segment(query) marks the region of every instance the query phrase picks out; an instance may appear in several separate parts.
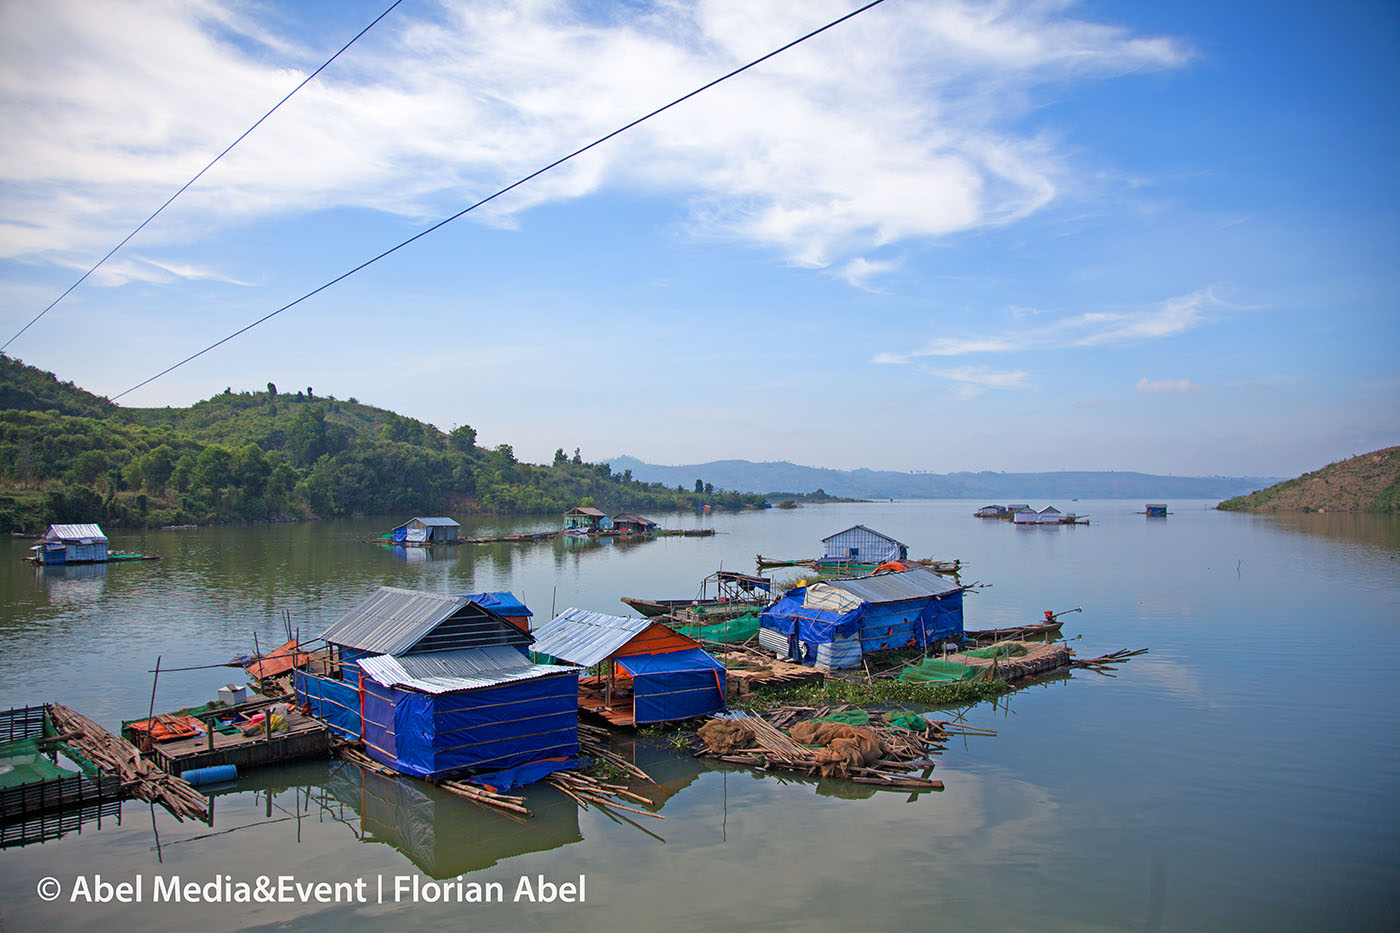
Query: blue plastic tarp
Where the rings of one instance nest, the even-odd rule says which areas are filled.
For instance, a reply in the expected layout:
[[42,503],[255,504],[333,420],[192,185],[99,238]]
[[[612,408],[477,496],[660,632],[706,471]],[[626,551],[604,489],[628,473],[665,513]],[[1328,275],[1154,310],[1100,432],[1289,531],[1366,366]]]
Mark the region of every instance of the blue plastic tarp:
[[300,669],[294,672],[294,688],[298,703],[309,706],[313,715],[327,724],[333,733],[343,738],[358,740],[361,735],[361,721],[358,691],[354,685],[308,674]]
[[569,758],[533,762],[513,768],[473,775],[470,782],[487,788],[497,793],[505,793],[517,788],[532,784],[557,771],[587,766],[592,760],[587,758]]
[[489,592],[474,594],[464,594],[464,598],[471,600],[481,606],[492,610],[505,617],[532,617],[533,613],[517,598],[509,590],[499,592]]
[[866,611],[867,603],[847,613],[824,610],[803,608],[803,603],[806,593],[806,587],[799,587],[789,591],[775,603],[760,614],[760,625],[789,637],[796,633],[800,641],[815,644],[829,642],[838,637],[850,637],[860,630],[862,618]]
[[615,659],[620,668],[633,677],[634,695],[634,721],[639,724],[685,719],[708,714],[724,709],[724,666],[698,647],[679,651],[656,654],[623,656]]
[[365,740],[370,755],[404,773],[429,778],[470,768],[508,769],[549,758],[572,758],[578,754],[576,673],[512,681],[485,688],[433,695],[387,687],[366,677]]

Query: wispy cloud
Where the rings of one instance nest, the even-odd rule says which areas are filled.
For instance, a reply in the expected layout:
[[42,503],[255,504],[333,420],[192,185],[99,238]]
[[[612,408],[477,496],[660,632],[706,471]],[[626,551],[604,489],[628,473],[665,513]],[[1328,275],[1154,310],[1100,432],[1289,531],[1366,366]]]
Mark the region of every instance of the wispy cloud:
[[1140,378],[1134,387],[1136,391],[1146,393],[1163,393],[1178,392],[1187,393],[1204,391],[1203,387],[1193,383],[1188,379],[1164,380],[1151,381],[1145,378]]
[[1206,309],[1221,304],[1209,288],[1183,296],[1168,299],[1146,309],[1122,312],[1091,312],[1068,316],[1048,324],[991,335],[940,337],[915,350],[903,352],[882,352],[875,357],[876,362],[889,363],[910,362],[918,358],[1078,347],[1089,347],[1132,344],[1181,334],[1200,326],[1206,321]]
[[[1047,137],[1026,134],[1022,121],[1040,88],[1182,65],[1192,54],[1181,42],[1073,18],[1062,3],[944,3],[875,9],[535,181],[481,213],[479,220],[510,225],[530,206],[576,198],[608,188],[678,196],[688,207],[690,231],[773,249],[794,265],[860,270],[851,256],[907,238],[934,237],[1017,220],[1053,201],[1066,171],[1064,156]],[[846,0],[756,4],[743,0],[662,3],[620,12],[561,0],[450,2],[427,20],[402,8],[289,103],[183,197],[183,207],[142,235],[151,242],[268,216],[338,207],[368,208],[418,218],[439,216],[847,10]],[[320,54],[254,24],[233,0],[154,4],[142,0],[58,1],[0,6],[7,53],[0,61],[0,183],[7,185],[7,220],[0,223],[0,256],[47,259],[85,254],[110,244],[292,86]],[[845,278],[862,286],[871,269]]]
[[995,370],[988,367],[970,365],[950,368],[921,367],[923,371],[931,375],[956,383],[955,397],[962,399],[970,399],[981,395],[989,389],[1013,389],[1030,387],[1028,372],[1016,370]]
[[873,261],[861,257],[857,257],[840,268],[838,275],[853,287],[872,291],[871,279],[894,270],[898,267],[897,263],[890,261]]

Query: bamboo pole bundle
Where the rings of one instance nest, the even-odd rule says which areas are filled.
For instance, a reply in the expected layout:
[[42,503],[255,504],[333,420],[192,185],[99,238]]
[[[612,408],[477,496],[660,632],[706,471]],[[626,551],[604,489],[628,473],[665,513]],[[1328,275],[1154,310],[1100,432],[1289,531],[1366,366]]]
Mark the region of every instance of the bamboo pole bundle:
[[133,796],[164,806],[179,822],[188,816],[207,821],[209,817],[209,801],[186,781],[164,771],[143,756],[135,746],[123,739],[113,735],[92,720],[60,704],[51,704],[50,715],[57,728],[63,733],[74,733],[66,742],[103,770],[116,776]]

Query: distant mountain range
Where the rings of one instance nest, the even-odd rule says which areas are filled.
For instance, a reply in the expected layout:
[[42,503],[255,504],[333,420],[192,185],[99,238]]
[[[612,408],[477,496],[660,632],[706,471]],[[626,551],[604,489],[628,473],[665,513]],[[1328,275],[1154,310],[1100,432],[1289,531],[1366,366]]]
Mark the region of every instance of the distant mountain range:
[[1075,471],[1038,473],[964,472],[944,474],[899,472],[866,469],[840,470],[803,466],[784,461],[756,463],[744,460],[722,460],[705,463],[673,466],[650,464],[629,456],[619,456],[607,461],[615,472],[630,470],[633,479],[691,489],[697,479],[721,489],[757,493],[810,493],[819,489],[832,496],[856,498],[981,498],[990,503],[1053,498],[1164,498],[1222,499],[1262,489],[1279,481],[1274,477],[1187,477],[1113,471]]

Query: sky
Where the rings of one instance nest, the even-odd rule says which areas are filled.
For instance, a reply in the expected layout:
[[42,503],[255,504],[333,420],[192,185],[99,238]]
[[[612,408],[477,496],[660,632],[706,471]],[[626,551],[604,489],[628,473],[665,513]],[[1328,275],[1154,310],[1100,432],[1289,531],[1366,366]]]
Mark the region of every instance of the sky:
[[[559,446],[595,461],[623,454],[666,465],[732,458],[917,471],[1114,469],[1187,475],[1289,476],[1400,441],[1400,203],[1395,154],[1400,138],[1400,6],[1391,3],[1183,2],[1173,4],[888,0],[546,172],[118,401],[125,406],[184,406],[226,390],[303,389],[378,405],[449,429],[470,423],[485,446],[510,443],[521,460],[547,461]],[[405,0],[4,351],[101,395],[114,396],[583,145],[860,6],[851,0],[568,3],[549,0]],[[9,339],[210,160],[390,3],[235,0],[0,0],[0,342]]]

